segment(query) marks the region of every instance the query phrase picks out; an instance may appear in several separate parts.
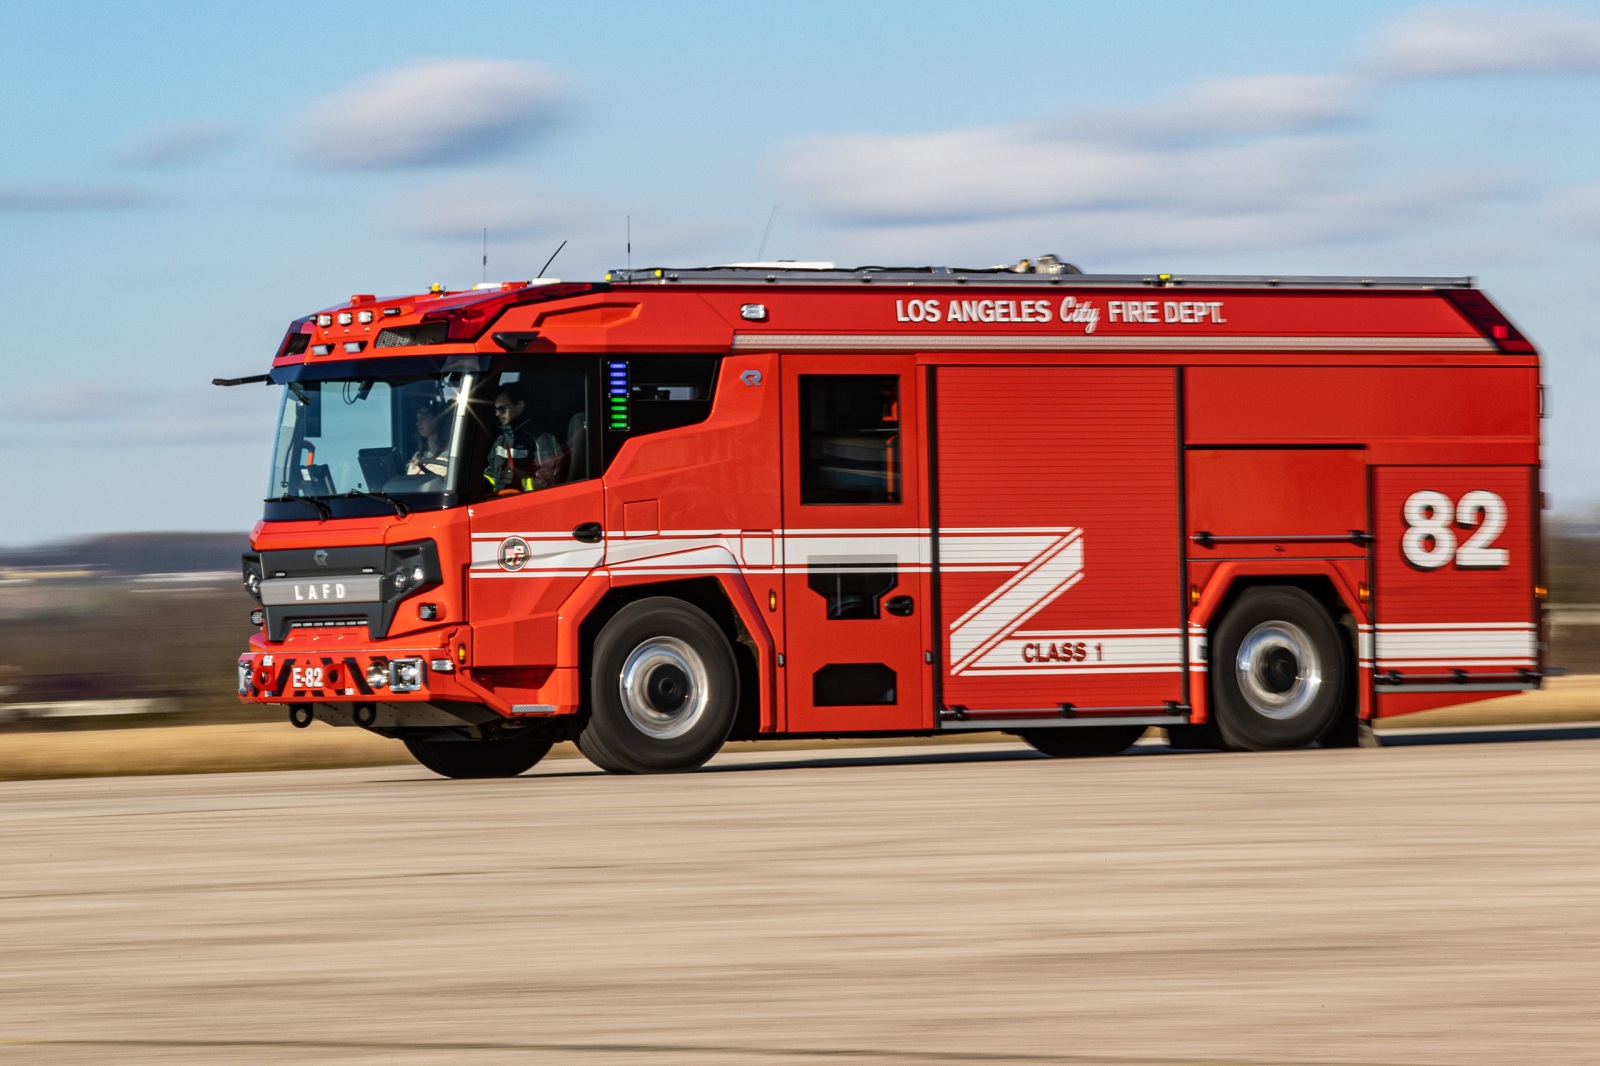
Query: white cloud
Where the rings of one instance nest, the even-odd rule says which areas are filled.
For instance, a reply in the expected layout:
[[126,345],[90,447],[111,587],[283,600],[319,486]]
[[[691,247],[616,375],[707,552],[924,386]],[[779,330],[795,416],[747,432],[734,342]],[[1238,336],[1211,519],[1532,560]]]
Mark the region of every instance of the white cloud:
[[226,131],[220,124],[205,122],[163,124],[149,127],[135,134],[122,149],[119,156],[124,162],[139,166],[171,166],[190,162],[212,151],[226,139]]
[[1237,251],[1333,244],[1415,230],[1512,191],[1506,175],[1490,172],[1421,173],[1375,186],[1362,178],[1371,150],[1362,137],[1363,84],[1343,77],[1262,76],[1201,83],[1151,106],[1097,112],[1041,124],[999,126],[900,136],[815,137],[787,151],[777,166],[811,212],[855,237],[871,235],[873,259],[924,260],[915,248],[929,246],[944,263],[960,253],[979,266],[989,258],[1052,251],[1076,256]]
[[125,186],[91,185],[72,183],[30,183],[26,184],[0,184],[0,213],[20,213],[126,209],[145,206],[155,202],[155,197],[146,190]]
[[542,195],[533,189],[502,180],[475,180],[429,190],[421,195],[408,195],[394,207],[400,229],[421,236],[447,238],[478,237],[486,227],[495,239],[550,235],[568,225],[573,214],[584,209]]
[[1378,75],[1394,78],[1417,78],[1522,73],[1590,74],[1600,72],[1600,19],[1560,8],[1499,8],[1452,6],[1422,10],[1392,25],[1377,42],[1371,57],[1372,68]]
[[1172,99],[1151,107],[1126,109],[1073,120],[1075,128],[1092,130],[1098,137],[1172,145],[1218,137],[1319,131],[1349,122],[1360,115],[1363,85],[1358,79],[1336,75],[1269,74],[1221,78],[1202,82],[1176,93]]
[[402,168],[472,161],[505,153],[554,120],[563,108],[562,80],[549,69],[535,64],[476,58],[458,58],[423,62],[369,78],[342,92],[318,101],[294,121],[298,153],[308,162],[338,168]]
[[1183,256],[1189,263],[1228,253],[1323,247],[1385,237],[1429,210],[1431,189],[1416,188],[1401,192],[1347,191],[1288,198],[1237,211],[1209,212],[1159,205],[1043,212],[1015,218],[852,229],[835,244],[839,260],[982,267],[1049,252],[1090,270],[1107,269],[1106,263],[1145,261],[1164,256]]
[[65,447],[80,446],[129,448],[160,445],[232,445],[270,438],[273,398],[260,386],[225,389],[202,384],[162,386],[156,383],[101,379],[71,382],[45,387],[32,392],[7,429],[0,429],[0,436],[35,440],[42,431]]
[[817,211],[843,222],[876,224],[966,221],[1074,209],[1167,206],[1229,211],[1242,209],[1322,183],[1348,146],[1338,137],[1298,137],[1266,142],[1174,148],[1147,148],[1078,137],[1057,137],[1032,128],[1002,127],[897,137],[841,137],[817,139],[797,147],[782,164],[782,171]]
[[1566,190],[1556,195],[1550,205],[1553,222],[1559,231],[1566,235],[1600,240],[1600,184]]
[[1363,111],[1362,84],[1354,78],[1320,75],[1263,75],[1202,81],[1151,105],[1066,115],[1049,122],[897,136],[847,136],[812,138],[785,154],[778,168],[820,214],[855,224],[952,222],[1078,209],[1147,209],[1152,207],[1236,211],[1322,184],[1351,146],[1336,127],[1353,125]]
[[15,421],[42,422],[79,422],[90,423],[102,420],[120,420],[127,417],[127,412],[148,402],[152,396],[146,387],[92,380],[83,380],[46,387],[30,394],[25,405],[19,408]]

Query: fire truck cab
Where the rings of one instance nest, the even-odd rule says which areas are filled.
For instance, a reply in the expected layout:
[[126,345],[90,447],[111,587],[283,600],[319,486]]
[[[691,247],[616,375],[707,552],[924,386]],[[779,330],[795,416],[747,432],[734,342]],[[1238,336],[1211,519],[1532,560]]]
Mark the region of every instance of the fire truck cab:
[[449,777],[517,775],[565,738],[606,771],[651,772],[698,767],[730,739],[1005,731],[1054,756],[1117,753],[1155,725],[1176,745],[1255,750],[1353,742],[1373,719],[1540,685],[1540,383],[1536,350],[1468,279],[1104,276],[1045,259],[1011,268],[843,269],[773,265],[612,272],[603,283],[511,283],[382,299],[365,295],[291,323],[265,379],[283,394],[266,501],[242,568],[260,629],[237,665],[241,701],[286,706],[292,722],[356,726],[401,740],[424,765]]

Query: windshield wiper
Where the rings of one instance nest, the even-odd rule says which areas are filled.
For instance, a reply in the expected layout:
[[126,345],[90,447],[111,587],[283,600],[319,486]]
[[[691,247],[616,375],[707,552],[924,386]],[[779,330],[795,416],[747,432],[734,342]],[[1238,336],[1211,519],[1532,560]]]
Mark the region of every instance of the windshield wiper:
[[363,497],[382,501],[391,505],[394,509],[397,517],[407,517],[408,511],[406,505],[397,499],[384,494],[361,490],[352,489],[345,493],[344,497]]
[[331,517],[331,509],[319,499],[310,496],[285,494],[272,499],[268,502],[303,502],[314,508],[318,513],[320,521],[325,521]]

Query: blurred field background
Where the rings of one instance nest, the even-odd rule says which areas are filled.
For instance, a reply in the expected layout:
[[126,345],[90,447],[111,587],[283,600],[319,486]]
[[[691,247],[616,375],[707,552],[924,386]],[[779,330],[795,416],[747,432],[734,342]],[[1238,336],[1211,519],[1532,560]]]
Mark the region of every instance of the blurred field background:
[[[243,534],[153,533],[111,535],[36,549],[0,551],[0,771],[0,779],[107,773],[148,773],[373,765],[410,761],[401,745],[351,729],[291,730],[277,711],[244,707],[235,699],[235,660],[249,638],[251,601],[240,586],[238,558],[247,545]],[[1550,586],[1548,664],[1570,675],[1549,680],[1544,691],[1401,718],[1386,727],[1497,725],[1600,720],[1600,520],[1551,522],[1545,540],[1546,575]]]

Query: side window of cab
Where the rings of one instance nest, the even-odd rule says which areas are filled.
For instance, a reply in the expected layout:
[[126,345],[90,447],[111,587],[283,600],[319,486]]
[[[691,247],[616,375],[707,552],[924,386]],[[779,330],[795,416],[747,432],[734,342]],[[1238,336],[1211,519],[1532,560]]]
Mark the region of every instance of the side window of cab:
[[479,498],[539,491],[591,479],[600,473],[594,460],[594,406],[598,368],[593,357],[549,357],[510,363],[488,376],[474,392],[473,416],[483,442]]
[[704,422],[711,414],[720,357],[709,355],[669,356],[645,355],[606,356],[600,361],[602,414],[603,464],[608,467],[622,446],[631,438]]

